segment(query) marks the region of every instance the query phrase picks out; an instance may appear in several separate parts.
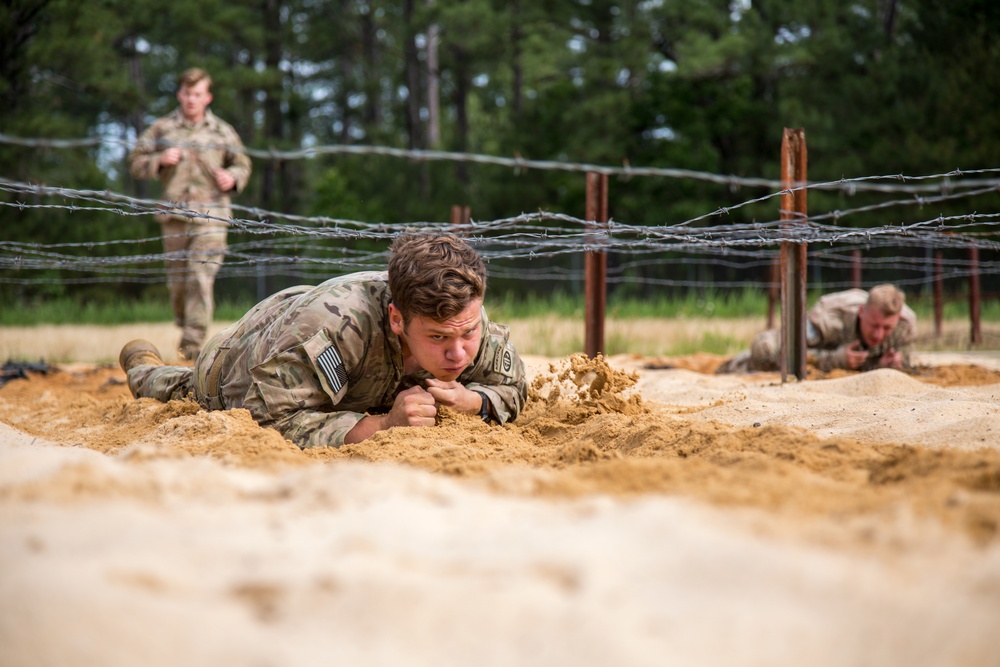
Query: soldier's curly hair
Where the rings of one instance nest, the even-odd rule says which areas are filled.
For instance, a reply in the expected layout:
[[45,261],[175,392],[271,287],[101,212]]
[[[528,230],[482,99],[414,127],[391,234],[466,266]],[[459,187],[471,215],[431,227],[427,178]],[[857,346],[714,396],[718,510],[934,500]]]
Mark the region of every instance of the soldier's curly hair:
[[400,311],[406,324],[415,316],[429,317],[437,322],[446,321],[466,308],[474,300],[483,298],[486,290],[487,276],[485,264],[480,255],[465,241],[455,235],[443,233],[421,233],[407,232],[397,237],[391,245],[388,267],[389,286],[393,303]]

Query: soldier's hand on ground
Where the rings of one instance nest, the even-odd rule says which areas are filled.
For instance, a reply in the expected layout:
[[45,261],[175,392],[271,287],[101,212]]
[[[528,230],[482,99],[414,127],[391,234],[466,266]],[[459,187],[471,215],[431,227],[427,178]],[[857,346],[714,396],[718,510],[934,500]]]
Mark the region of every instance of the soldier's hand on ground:
[[431,378],[426,380],[427,390],[434,398],[438,405],[444,405],[458,412],[469,414],[478,414],[482,405],[482,398],[477,392],[470,390],[457,381],[444,381]]
[[861,345],[860,341],[855,341],[846,348],[846,359],[848,368],[856,370],[862,366],[867,359],[868,355],[866,351],[861,349]]
[[386,427],[401,426],[434,426],[437,410],[434,397],[421,387],[417,386],[406,390],[397,395],[392,408],[389,413]]
[[159,166],[174,166],[178,164],[182,157],[182,150],[176,147],[171,147],[162,152],[159,158]]
[[233,175],[228,170],[220,168],[217,168],[214,172],[216,183],[222,192],[227,192],[233,188],[236,181]]
[[433,397],[421,387],[417,386],[401,392],[396,396],[392,409],[387,414],[367,415],[358,422],[344,437],[344,444],[352,444],[361,442],[372,436],[376,432],[394,427],[415,426],[433,426],[436,421],[437,408]]
[[883,354],[879,361],[879,366],[885,368],[890,368],[901,369],[903,365],[903,354],[893,349],[891,349],[884,354]]

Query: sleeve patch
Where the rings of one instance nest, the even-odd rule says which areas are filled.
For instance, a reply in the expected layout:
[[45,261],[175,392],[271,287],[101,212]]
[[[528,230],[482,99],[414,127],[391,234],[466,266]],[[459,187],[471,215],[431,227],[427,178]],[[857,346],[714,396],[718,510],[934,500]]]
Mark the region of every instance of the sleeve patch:
[[317,356],[317,361],[332,390],[336,393],[341,391],[341,389],[347,385],[347,373],[346,368],[338,352],[332,345]]
[[505,345],[497,349],[493,364],[493,371],[501,374],[509,378],[514,378],[514,364],[512,352],[509,346]]

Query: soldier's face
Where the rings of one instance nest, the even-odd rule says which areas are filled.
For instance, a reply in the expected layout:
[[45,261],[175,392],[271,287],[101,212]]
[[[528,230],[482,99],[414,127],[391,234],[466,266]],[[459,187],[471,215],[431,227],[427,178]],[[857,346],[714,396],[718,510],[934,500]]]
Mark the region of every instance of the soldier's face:
[[177,99],[180,104],[182,112],[186,119],[191,122],[200,122],[204,116],[206,110],[213,98],[209,88],[209,83],[206,79],[191,85],[186,85],[181,87],[177,93]]
[[900,318],[899,314],[887,316],[876,308],[869,308],[862,306],[858,312],[860,333],[867,347],[875,347],[882,343],[892,332],[896,327]]
[[401,339],[404,361],[404,369],[408,374],[422,368],[441,381],[454,381],[474,360],[480,345],[482,321],[481,316],[482,300],[475,300],[459,313],[444,322],[438,322],[428,317],[414,316],[406,325],[401,313],[393,304],[389,306],[391,329]]

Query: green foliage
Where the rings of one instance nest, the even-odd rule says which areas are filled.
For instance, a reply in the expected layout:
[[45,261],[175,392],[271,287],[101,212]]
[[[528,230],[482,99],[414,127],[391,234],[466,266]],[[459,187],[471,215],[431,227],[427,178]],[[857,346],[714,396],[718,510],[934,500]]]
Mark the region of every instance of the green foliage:
[[758,290],[745,289],[741,291],[726,291],[708,290],[700,294],[689,290],[679,297],[660,296],[654,299],[630,300],[618,304],[611,301],[608,308],[608,316],[616,318],[679,318],[698,317],[737,318],[757,316],[767,311],[767,294]]
[[[438,0],[432,4],[415,0],[280,0],[264,3],[236,3],[219,0],[95,0],[13,0],[0,5],[0,63],[0,127],[5,134],[59,138],[94,136],[112,140],[101,149],[35,149],[0,145],[0,178],[155,198],[157,184],[135,182],[125,173],[125,146],[154,118],[175,108],[176,75],[187,66],[203,66],[213,75],[214,112],[234,125],[249,147],[285,149],[333,143],[464,150],[525,158],[680,168],[741,176],[777,177],[782,128],[805,127],[812,181],[881,174],[923,175],[958,169],[992,168],[1000,146],[1000,87],[990,85],[1000,54],[1000,5],[993,0],[817,2],[685,0],[626,3],[609,0]],[[254,176],[237,203],[292,214],[381,222],[445,221],[454,204],[470,205],[474,219],[486,220],[541,210],[583,215],[583,174],[516,171],[485,165],[415,162],[372,156],[320,156],[302,160],[255,159]],[[759,192],[686,179],[612,179],[609,212],[614,219],[636,225],[673,225],[758,196]],[[159,230],[149,218],[123,218],[111,211],[25,210],[0,206],[3,240],[43,244],[153,239]],[[651,312],[687,300],[689,312],[745,301],[741,295],[661,293],[652,283],[760,280],[766,270],[737,272],[721,264],[697,269],[664,252],[659,263],[627,273],[634,282],[615,286],[608,304],[648,302]],[[140,299],[145,285],[88,282],[95,274],[69,271],[68,265],[46,273],[0,268],[0,296],[4,303],[54,297]],[[861,227],[909,222],[969,211],[965,200],[886,214],[878,209],[845,217],[839,223]],[[429,28],[438,27],[440,145],[430,146]],[[810,211],[846,210],[877,201],[874,195],[810,192]],[[555,304],[565,283],[530,284],[508,278],[493,283],[529,303],[532,290]],[[776,201],[733,208],[722,223],[735,224],[775,219]],[[996,210],[1000,193],[975,200],[978,211]],[[100,250],[111,257],[135,253],[137,247],[117,245]],[[94,252],[80,244],[64,249],[68,260]],[[985,288],[996,292],[995,277],[985,277]],[[153,242],[138,251],[158,252]]]
[[313,189],[314,194],[310,205],[309,216],[322,216],[353,220],[377,220],[385,218],[382,212],[366,204],[361,196],[352,188],[350,183],[336,167],[331,167],[319,174]]

